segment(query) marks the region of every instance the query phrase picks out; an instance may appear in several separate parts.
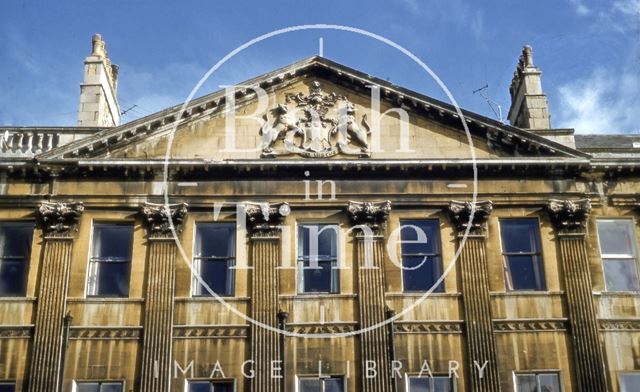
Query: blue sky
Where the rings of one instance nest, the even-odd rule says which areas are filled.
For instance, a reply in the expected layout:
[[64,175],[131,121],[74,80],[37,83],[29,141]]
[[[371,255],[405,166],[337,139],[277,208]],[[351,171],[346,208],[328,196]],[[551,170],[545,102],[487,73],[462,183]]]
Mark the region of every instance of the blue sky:
[[[250,39],[270,31],[294,25],[322,23],[347,25],[368,30],[397,42],[421,58],[444,82],[462,107],[495,118],[485,99],[472,91],[488,84],[485,94],[502,107],[506,117],[510,102],[508,88],[522,45],[526,43],[533,45],[535,63],[543,70],[543,87],[549,98],[553,127],[574,127],[578,133],[640,133],[637,116],[640,111],[640,0],[589,1],[584,0],[498,1],[436,1],[398,0],[357,2],[337,1],[243,1],[227,2],[203,1],[165,2],[145,0],[78,1],[6,0],[0,6],[0,125],[75,125],[84,57],[89,53],[92,33],[100,32],[105,39],[110,57],[120,67],[119,100],[123,110],[137,104],[123,119],[128,121],[183,101],[203,74],[228,52]],[[411,60],[385,45],[351,33],[330,31],[307,31],[288,34],[255,45],[229,62],[206,83],[197,95],[215,91],[219,85],[235,83],[318,53],[318,38],[324,38],[324,57],[445,101],[447,96]]]

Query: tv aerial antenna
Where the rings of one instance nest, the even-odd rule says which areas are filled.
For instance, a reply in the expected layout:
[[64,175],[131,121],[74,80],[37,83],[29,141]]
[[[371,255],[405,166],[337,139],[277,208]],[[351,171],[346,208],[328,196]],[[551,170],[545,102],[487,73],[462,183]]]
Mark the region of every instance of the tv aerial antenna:
[[500,105],[485,94],[484,90],[488,89],[488,84],[486,84],[482,87],[471,92],[474,94],[479,94],[487,103],[495,115],[502,124],[504,124],[504,122],[501,105]]

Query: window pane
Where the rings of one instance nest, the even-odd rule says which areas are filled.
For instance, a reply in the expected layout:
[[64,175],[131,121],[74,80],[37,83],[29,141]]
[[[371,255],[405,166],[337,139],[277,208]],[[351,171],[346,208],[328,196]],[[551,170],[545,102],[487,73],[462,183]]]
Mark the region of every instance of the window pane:
[[93,258],[109,259],[130,260],[132,252],[132,245],[133,229],[132,225],[116,224],[100,224],[94,226],[93,249]]
[[[225,260],[200,260],[200,277],[208,284],[209,288],[219,295],[231,295],[230,289],[231,279],[231,271],[228,262]],[[206,287],[201,284],[198,294],[203,295],[211,295]]]
[[231,224],[201,224],[197,226],[196,243],[196,255],[200,257],[235,257],[235,225]]
[[[415,256],[413,257],[403,257],[403,281],[404,291],[428,291],[442,275],[441,262],[439,257],[427,257],[425,261],[425,256]],[[434,290],[434,292],[444,292],[444,282],[441,282]]]
[[313,256],[311,253],[311,241],[317,241],[317,255],[319,259],[333,259],[337,258],[337,234],[339,227],[338,225],[323,225],[305,224],[299,226],[298,234],[299,236],[299,256],[306,257]]
[[129,290],[129,271],[130,263],[126,262],[99,262],[98,269],[98,292],[95,294],[102,296],[128,296]]
[[636,261],[635,259],[605,259],[603,262],[607,291],[640,291],[640,286],[638,280]]
[[640,384],[640,373],[636,373],[630,374],[622,374],[620,377],[620,392],[633,392],[637,391],[638,387]]
[[24,295],[26,291],[26,260],[0,260],[0,296]]
[[15,392],[15,384],[11,383],[1,383],[0,386],[0,392]]
[[430,392],[430,378],[426,377],[410,377],[409,380],[409,392]]
[[545,288],[543,272],[539,262],[540,258],[536,256],[507,256],[509,267],[509,271],[513,290],[542,290]]
[[337,287],[337,284],[332,285],[332,275],[338,276],[332,268],[333,263],[330,261],[318,261],[318,265],[317,268],[311,268],[308,262],[304,263],[305,268],[303,269],[304,279],[304,293],[313,292],[330,292],[334,291],[333,288]]
[[516,392],[537,392],[537,384],[535,375],[531,374],[525,375],[516,375]]
[[122,392],[123,388],[123,387],[122,383],[118,382],[110,382],[106,383],[101,383],[100,392]]
[[320,380],[318,379],[300,379],[299,382],[299,388],[300,392],[322,392],[322,385]]
[[540,385],[540,392],[560,392],[560,383],[559,379],[558,374],[541,374],[537,377]]
[[505,219],[500,221],[502,243],[504,252],[508,253],[527,252],[539,252],[539,227],[537,219]]
[[33,224],[29,222],[4,222],[0,226],[0,296],[15,296],[24,295],[26,291],[27,269],[30,254],[33,231]]
[[616,254],[635,255],[635,245],[634,231],[630,220],[598,220],[597,223],[599,242],[600,241],[601,254]]
[[0,225],[0,249],[2,258],[11,257],[28,258],[30,252],[34,225],[29,222],[8,222]]
[[[436,220],[403,220],[401,223],[401,248],[402,254],[432,254],[439,253],[440,243],[440,239],[439,222]],[[423,232],[426,237],[426,242],[412,243],[405,243],[405,241],[417,241],[422,239],[425,237],[419,236],[420,230]]]
[[77,383],[77,386],[76,391],[79,392],[100,392],[99,387],[99,383]]
[[343,380],[340,378],[330,378],[324,380],[324,392],[343,392]]
[[188,384],[189,388],[189,392],[211,392],[211,383],[208,381],[190,381]]
[[217,383],[213,383],[213,392],[233,392],[233,382],[221,382]]
[[452,392],[452,382],[451,378],[447,377],[434,377],[433,380],[433,392]]

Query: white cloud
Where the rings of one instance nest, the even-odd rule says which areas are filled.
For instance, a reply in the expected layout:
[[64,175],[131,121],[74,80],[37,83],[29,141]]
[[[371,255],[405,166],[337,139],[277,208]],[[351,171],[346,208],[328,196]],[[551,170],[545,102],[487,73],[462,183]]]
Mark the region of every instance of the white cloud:
[[623,14],[636,16],[640,16],[640,0],[617,0],[614,4],[614,8],[618,11],[623,13]]
[[587,7],[583,0],[569,0],[569,2],[573,5],[575,12],[579,15],[583,16],[589,14],[591,11],[589,7]]
[[395,0],[408,10],[413,15],[418,17],[447,22],[459,29],[466,29],[470,30],[474,37],[480,41],[484,36],[484,15],[480,9],[471,5],[463,0],[436,1],[400,0]]
[[638,133],[640,129],[637,124],[637,113],[640,106],[640,77],[637,72],[627,71],[620,73],[599,68],[586,78],[562,86],[558,89],[560,104],[558,127],[575,128],[577,133],[609,133],[613,134],[630,133]]

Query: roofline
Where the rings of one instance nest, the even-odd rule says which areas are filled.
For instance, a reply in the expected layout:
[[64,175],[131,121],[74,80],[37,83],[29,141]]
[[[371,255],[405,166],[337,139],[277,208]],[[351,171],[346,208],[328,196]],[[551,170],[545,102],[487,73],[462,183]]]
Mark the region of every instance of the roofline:
[[[456,108],[452,105],[364,73],[322,57],[312,56],[270,72],[247,80],[238,84],[247,86],[258,85],[265,83],[272,85],[283,80],[287,77],[292,77],[313,66],[319,66],[336,73],[340,76],[358,80],[364,85],[374,84],[402,99],[409,98],[415,105],[420,104],[426,109],[430,108],[436,110],[442,115],[446,114],[454,118],[459,118]],[[145,132],[149,132],[168,123],[180,125],[180,121],[187,121],[208,109],[215,108],[220,105],[225,95],[226,90],[222,89],[192,100],[181,114],[179,111],[185,103],[179,104],[133,121],[111,128],[101,130],[93,135],[56,148],[41,154],[41,158],[54,158],[86,148],[93,143],[99,142],[101,138],[116,135],[120,135],[140,129]],[[467,122],[475,121],[482,127],[488,127],[511,133],[523,139],[531,140],[552,150],[558,151],[573,157],[589,157],[589,154],[569,147],[538,135],[532,132],[504,124],[496,120],[459,108]],[[243,96],[248,89],[237,92]]]

